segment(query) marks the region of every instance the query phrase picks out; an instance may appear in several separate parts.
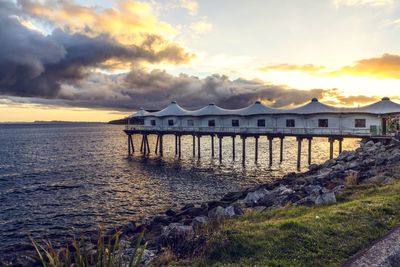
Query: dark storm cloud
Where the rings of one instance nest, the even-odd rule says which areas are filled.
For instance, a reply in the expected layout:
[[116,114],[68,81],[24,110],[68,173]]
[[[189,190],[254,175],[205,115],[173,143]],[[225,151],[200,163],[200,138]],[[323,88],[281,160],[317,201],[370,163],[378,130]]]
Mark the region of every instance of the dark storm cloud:
[[54,30],[51,35],[46,36],[38,32],[25,27],[21,22],[25,15],[16,6],[9,2],[0,1],[0,95],[31,97],[53,98],[57,97],[62,84],[75,84],[92,72],[93,68],[100,67],[104,68],[104,63],[109,60],[114,60],[128,64],[138,64],[143,61],[154,63],[165,61],[174,63],[185,62],[190,55],[177,45],[166,41],[160,37],[152,35],[146,36],[142,45],[124,45],[116,41],[107,34],[103,34],[93,37],[78,33],[72,33],[58,29]]
[[305,91],[287,88],[283,86],[269,85],[262,82],[242,79],[230,80],[228,77],[216,74],[202,79],[184,74],[177,76],[170,75],[164,71],[154,70],[150,72],[140,69],[135,69],[128,74],[111,76],[102,74],[92,75],[75,86],[63,86],[60,92],[59,97],[65,100],[65,104],[96,108],[110,108],[124,110],[132,110],[141,107],[149,109],[159,109],[164,107],[174,100],[184,107],[189,108],[198,108],[211,103],[227,108],[240,108],[251,104],[258,100],[262,100],[275,107],[280,107],[305,103],[314,97],[322,98],[326,91],[319,89]]

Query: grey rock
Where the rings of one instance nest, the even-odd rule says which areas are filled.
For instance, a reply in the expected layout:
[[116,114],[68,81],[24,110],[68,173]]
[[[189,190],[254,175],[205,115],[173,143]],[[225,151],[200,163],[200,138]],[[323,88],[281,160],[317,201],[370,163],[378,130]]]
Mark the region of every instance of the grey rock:
[[318,205],[327,205],[336,203],[336,199],[335,194],[334,192],[327,192],[329,193],[324,193],[318,196],[315,200],[315,204]]
[[199,217],[195,217],[192,222],[192,225],[195,230],[200,229],[201,229],[207,226],[208,222],[208,218],[205,216],[197,216]]
[[165,236],[169,237],[184,236],[193,236],[194,232],[194,230],[192,226],[188,225],[184,225],[180,223],[172,223],[167,226],[163,227],[163,230],[162,235]]
[[309,165],[308,169],[311,171],[314,171],[319,169],[319,165],[317,164],[313,164]]
[[143,252],[143,254],[141,259],[141,263],[145,265],[149,264],[155,257],[156,259],[156,251],[154,250],[145,249]]
[[265,195],[269,193],[267,190],[257,190],[259,191],[249,192],[247,195],[244,200],[245,204],[251,206],[257,204],[258,200],[259,200],[265,196]]
[[229,218],[235,216],[235,210],[233,206],[229,206],[226,208],[224,208],[220,206],[217,207],[208,212],[208,216],[209,218],[218,219]]

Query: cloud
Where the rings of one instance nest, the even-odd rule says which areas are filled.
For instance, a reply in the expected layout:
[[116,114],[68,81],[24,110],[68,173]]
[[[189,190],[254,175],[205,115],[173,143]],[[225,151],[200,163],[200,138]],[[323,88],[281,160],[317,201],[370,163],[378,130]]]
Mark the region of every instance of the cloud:
[[281,72],[292,71],[296,71],[308,73],[314,73],[319,71],[325,68],[326,67],[321,66],[317,66],[312,64],[299,65],[291,64],[278,64],[274,65],[269,65],[261,67],[258,68],[259,71],[266,72],[276,71]]
[[198,4],[196,0],[181,0],[180,2],[182,7],[189,11],[189,14],[192,15],[196,15],[198,11]]
[[354,65],[350,66],[346,66],[336,71],[328,72],[323,73],[322,75],[335,76],[349,75],[353,76],[372,77],[370,78],[383,79],[387,78],[396,79],[400,79],[400,56],[391,54],[385,54],[380,57],[365,59],[357,61]]
[[28,16],[11,3],[0,2],[0,37],[2,49],[0,51],[0,94],[16,96],[51,98],[56,98],[62,85],[67,84],[74,85],[92,73],[98,68],[107,69],[113,68],[109,61],[137,66],[146,63],[156,63],[165,62],[175,64],[183,63],[189,61],[193,56],[178,45],[170,42],[159,35],[149,34],[141,37],[141,41],[136,44],[127,45],[120,42],[107,32],[91,35],[59,28],[55,28],[51,34],[46,36],[39,32],[26,27],[21,22],[21,17]]
[[202,18],[202,19],[198,21],[191,24],[190,27],[193,30],[198,33],[205,33],[209,32],[213,29],[213,25],[209,22],[208,22],[206,18]]
[[342,6],[373,6],[371,7],[390,5],[388,4],[392,4],[395,2],[392,0],[333,0],[333,4],[337,7]]
[[156,13],[153,7],[148,3],[133,1],[122,1],[112,8],[90,7],[77,4],[69,0],[58,1],[54,0],[45,1],[41,2],[28,0],[18,0],[18,2],[24,12],[38,19],[47,21],[52,26],[71,32],[84,34],[93,37],[104,34],[108,35],[115,39],[122,44],[134,44],[138,45],[145,39],[147,35],[158,35],[167,38],[174,36],[178,31],[169,24],[161,21],[154,15]]
[[[79,84],[62,86],[57,99],[51,100],[35,99],[35,101],[44,104],[70,105],[79,107],[100,108],[120,110],[135,110],[141,107],[148,109],[161,109],[174,100],[184,107],[191,109],[198,108],[213,103],[226,108],[239,108],[247,106],[259,100],[273,107],[289,107],[302,104],[315,97],[332,101],[336,99],[336,104],[346,105],[356,103],[356,99],[342,96],[341,92],[335,89],[327,89],[299,90],[282,85],[275,85],[256,80],[237,79],[233,81],[226,76],[215,74],[202,79],[197,77],[184,74],[175,76],[161,70],[147,71],[143,69],[134,69],[129,74],[107,75],[99,73],[91,74],[87,79],[81,80]],[[365,102],[371,102],[369,98],[365,98]]]
[[325,67],[321,66],[317,66],[310,64],[302,65],[282,64],[265,66],[258,68],[259,71],[266,72],[274,71],[281,72],[288,72],[295,71],[317,76],[328,76],[332,77],[345,76],[351,76],[366,77],[378,79],[400,79],[400,55],[388,54],[381,55],[383,56],[372,58],[359,60],[354,64],[349,66],[345,66],[333,71],[327,71]]

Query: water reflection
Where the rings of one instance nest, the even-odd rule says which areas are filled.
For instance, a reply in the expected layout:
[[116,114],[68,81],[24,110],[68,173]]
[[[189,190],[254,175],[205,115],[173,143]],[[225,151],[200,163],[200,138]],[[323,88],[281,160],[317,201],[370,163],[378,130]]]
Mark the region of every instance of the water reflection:
[[[149,158],[142,158],[137,151],[131,159],[127,159],[127,139],[120,126],[98,125],[32,125],[2,126],[0,128],[0,256],[23,251],[28,248],[27,234],[31,233],[35,238],[48,238],[56,242],[78,234],[96,231],[98,225],[101,224],[108,228],[134,220],[140,220],[161,212],[171,207],[177,207],[189,202],[193,203],[221,198],[227,191],[234,191],[260,183],[268,182],[281,177],[286,172],[296,171],[297,143],[293,137],[285,139],[284,161],[279,164],[279,139],[274,140],[274,159],[272,167],[268,162],[268,140],[264,137],[259,138],[259,161],[255,164],[254,155],[254,138],[246,138],[246,163],[243,167],[241,160],[241,139],[236,137],[236,160],[232,161],[232,138],[223,138],[223,156],[221,164],[218,158],[218,139],[215,139],[215,158],[211,158],[211,143],[209,137],[201,137],[201,159],[192,158],[192,139],[189,135],[182,138],[182,157],[179,161],[175,156],[174,137],[169,135],[164,138],[164,156],[161,160],[154,152],[156,137],[150,136],[149,140],[152,153]],[[329,145],[326,139],[313,139],[313,163],[321,163],[329,157]],[[302,168],[307,169],[307,142],[303,142]],[[345,140],[343,144],[344,149],[352,149],[358,145],[356,140]],[[140,148],[140,137],[134,136],[136,151]],[[335,155],[339,152],[336,144]]]

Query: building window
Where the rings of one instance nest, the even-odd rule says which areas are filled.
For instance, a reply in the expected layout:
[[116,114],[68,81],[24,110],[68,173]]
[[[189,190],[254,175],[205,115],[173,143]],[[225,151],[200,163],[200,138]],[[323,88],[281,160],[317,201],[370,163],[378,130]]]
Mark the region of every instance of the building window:
[[319,119],[318,122],[318,127],[322,128],[326,128],[329,127],[328,119]]
[[168,120],[168,126],[174,126],[174,120]]
[[239,120],[235,119],[233,119],[232,122],[232,127],[239,127]]
[[366,126],[366,119],[355,119],[355,127],[358,128],[365,128]]
[[151,120],[150,124],[151,122],[151,126],[156,126],[156,120]]
[[208,126],[211,127],[215,127],[215,120],[208,120]]
[[257,126],[260,127],[265,127],[266,123],[265,125],[265,119],[258,119],[257,122]]
[[187,125],[190,126],[194,126],[194,120],[191,119],[187,121]]
[[295,120],[293,119],[287,119],[286,122],[286,127],[295,127]]

